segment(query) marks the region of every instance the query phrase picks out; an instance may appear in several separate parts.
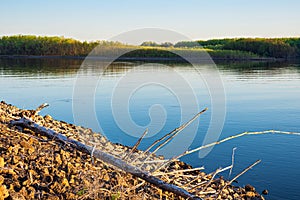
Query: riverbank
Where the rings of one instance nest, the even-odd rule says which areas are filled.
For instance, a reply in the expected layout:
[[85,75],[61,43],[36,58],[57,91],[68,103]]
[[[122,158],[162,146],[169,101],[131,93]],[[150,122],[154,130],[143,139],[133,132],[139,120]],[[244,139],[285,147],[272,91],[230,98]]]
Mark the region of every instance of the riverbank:
[[[41,134],[30,129],[17,126],[11,126],[11,121],[25,117],[45,128],[50,129],[67,137],[83,143],[87,145],[92,145],[103,151],[107,152],[116,157],[123,157],[123,153],[133,150],[129,147],[112,143],[99,133],[95,133],[90,129],[78,126],[53,119],[50,115],[42,116],[37,114],[36,110],[23,110],[2,101],[0,104],[0,131],[1,135],[0,140],[0,199],[184,199],[176,195],[162,190],[149,183],[93,157],[89,154],[82,152],[66,143],[61,143],[52,138],[48,138]],[[197,170],[193,170],[191,166],[179,161],[175,161],[164,172],[163,180],[173,184],[180,183],[183,188],[193,192],[196,195],[204,199],[213,199],[221,192],[220,199],[264,199],[255,190],[252,186],[247,186],[243,188],[231,185],[225,186],[229,182],[220,177],[216,177],[212,180],[212,174],[206,174],[202,171]],[[153,156],[152,162],[163,160],[162,156]],[[155,165],[150,163],[145,166],[144,170],[151,170]],[[140,155],[144,153],[136,149],[133,154]]]

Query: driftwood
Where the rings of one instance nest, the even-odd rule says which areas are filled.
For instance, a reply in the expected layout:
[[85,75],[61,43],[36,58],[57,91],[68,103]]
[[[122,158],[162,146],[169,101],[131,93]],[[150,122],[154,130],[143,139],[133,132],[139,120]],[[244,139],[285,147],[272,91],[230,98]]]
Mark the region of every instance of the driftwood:
[[194,195],[190,193],[184,189],[172,184],[167,183],[164,181],[154,176],[149,173],[129,164],[123,160],[115,157],[114,156],[95,148],[91,146],[86,145],[76,140],[68,138],[67,137],[52,130],[44,127],[24,117],[23,117],[18,120],[12,120],[9,125],[16,126],[20,126],[24,128],[27,128],[35,132],[53,139],[60,142],[68,144],[80,151],[90,154],[93,152],[92,155],[96,158],[104,162],[133,175],[142,179],[154,185],[163,190],[168,191],[180,196],[188,199],[201,200],[201,198]]

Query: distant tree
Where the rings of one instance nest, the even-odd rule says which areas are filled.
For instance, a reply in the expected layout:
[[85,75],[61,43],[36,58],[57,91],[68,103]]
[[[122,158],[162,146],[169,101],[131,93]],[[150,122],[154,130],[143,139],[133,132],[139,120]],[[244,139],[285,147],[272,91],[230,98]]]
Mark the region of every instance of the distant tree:
[[165,43],[161,43],[160,46],[163,47],[173,47],[174,45],[170,42],[163,42]]
[[286,42],[285,41],[284,39],[270,39],[254,38],[256,39],[248,38],[242,38],[244,39],[240,39],[226,43],[221,49],[232,50],[246,51],[251,52],[257,54],[261,56],[269,57],[282,58],[288,59],[289,58],[298,56],[297,55],[297,48],[292,46]]
[[154,42],[150,41],[145,41],[147,42],[143,42],[140,46],[147,46],[156,47],[160,46],[160,45]]
[[182,48],[191,48],[200,47],[200,44],[198,42],[194,41],[179,41],[181,42],[177,42],[174,46],[175,47],[180,48],[184,47]]

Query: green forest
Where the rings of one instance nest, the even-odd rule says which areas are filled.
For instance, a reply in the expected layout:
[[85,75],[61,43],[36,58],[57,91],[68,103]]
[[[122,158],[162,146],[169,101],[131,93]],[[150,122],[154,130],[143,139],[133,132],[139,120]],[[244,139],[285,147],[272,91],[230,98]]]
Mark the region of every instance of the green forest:
[[132,51],[122,56],[124,57],[133,58],[175,58],[179,55],[188,55],[192,57],[204,52],[205,51],[214,59],[260,59],[269,58],[290,60],[291,59],[296,59],[300,57],[300,38],[274,38],[270,39],[264,38],[250,38],[228,39],[217,39],[202,41],[183,41],[173,44],[169,42],[165,42],[160,44],[149,41],[144,42],[139,46],[126,45],[119,42],[101,41],[96,41],[90,42],[61,37],[31,36],[33,35],[17,35],[15,36],[4,36],[0,38],[0,55],[22,55],[45,56],[87,56],[96,46],[98,51],[99,55],[108,55],[123,51]]

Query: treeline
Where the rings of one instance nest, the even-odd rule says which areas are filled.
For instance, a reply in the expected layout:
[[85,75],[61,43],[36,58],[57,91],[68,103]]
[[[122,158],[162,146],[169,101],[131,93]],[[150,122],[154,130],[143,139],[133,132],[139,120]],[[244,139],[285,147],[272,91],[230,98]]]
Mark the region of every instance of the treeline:
[[[180,48],[198,48],[202,47],[206,49],[219,50],[233,50],[253,53],[262,57],[267,57],[287,59],[292,59],[300,57],[300,38],[276,38],[272,39],[262,38],[241,38],[239,39],[215,39],[203,41],[199,40],[200,41],[182,41],[175,44],[169,44],[169,46]],[[146,45],[150,46],[151,42],[147,42],[142,44],[143,46]],[[154,43],[154,46],[161,46],[165,44],[158,44]]]
[[60,37],[48,37],[34,36],[28,35],[30,36],[17,35],[19,36],[4,36],[0,38],[0,55],[36,55],[43,56],[48,55],[71,56],[82,56],[86,55],[95,47],[100,43],[98,42],[83,42],[76,40],[68,38]]
[[153,42],[144,42],[139,46],[133,46],[127,45],[117,42],[101,41],[87,42],[83,42],[73,39],[61,37],[29,36],[23,35],[19,35],[15,36],[4,36],[0,38],[0,55],[25,55],[48,56],[86,56],[98,45],[97,51],[104,55],[114,55],[125,50],[135,50],[125,55],[129,57],[143,57],[147,58],[151,57],[170,58],[177,56],[174,54],[169,52],[170,48],[175,52],[177,51],[185,55],[194,55],[203,52],[203,48],[215,59],[244,59],[271,58],[292,59],[300,57],[300,38],[278,38],[274,39],[256,38],[224,39],[216,39],[204,41],[183,41],[173,44],[169,42],[165,42],[160,44]]
[[[300,39],[291,38],[291,39],[287,38],[277,39],[264,39],[258,38],[260,39],[242,39],[230,40],[224,43],[221,47],[221,49],[230,50],[235,50],[246,51],[251,52],[264,57],[272,57],[277,58],[290,59],[295,58],[300,56]],[[294,41],[294,43],[291,42]]]
[[4,36],[0,38],[0,55],[22,55],[45,56],[86,56],[93,50],[93,55],[107,57],[112,57],[116,55],[120,55],[124,52],[128,52],[120,58],[147,59],[151,59],[155,58],[164,59],[175,59],[173,60],[181,59],[179,55],[186,57],[192,57],[196,58],[205,55],[206,51],[212,58],[219,59],[256,59],[260,57],[252,53],[232,50],[205,50],[201,48],[183,48],[175,46],[171,42],[166,42],[161,44],[157,44],[153,42],[146,42],[139,46],[126,45],[119,42],[102,41],[88,42],[83,42],[69,38],[59,37],[55,37],[16,35],[18,36]]

